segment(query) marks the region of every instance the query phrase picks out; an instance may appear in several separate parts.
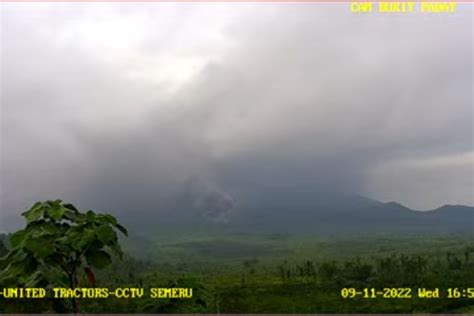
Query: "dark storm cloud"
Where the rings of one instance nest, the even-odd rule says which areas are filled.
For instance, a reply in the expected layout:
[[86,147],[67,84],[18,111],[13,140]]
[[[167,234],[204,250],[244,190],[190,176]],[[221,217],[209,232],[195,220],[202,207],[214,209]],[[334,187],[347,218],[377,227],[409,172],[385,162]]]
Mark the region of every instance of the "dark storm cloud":
[[[461,6],[458,14],[442,16],[361,16],[350,14],[345,6],[313,4],[216,4],[90,5],[46,5],[35,7],[2,4],[2,128],[1,229],[8,229],[19,222],[18,213],[36,200],[60,197],[88,208],[112,211],[124,217],[146,217],[177,212],[203,214],[213,220],[228,221],[228,212],[236,212],[241,204],[260,195],[288,198],[302,191],[327,192],[338,191],[397,198],[416,207],[433,207],[442,202],[472,203],[472,53],[471,6]],[[425,173],[442,175],[436,195],[424,195]],[[408,182],[390,175],[392,168],[410,174],[420,173]],[[421,190],[417,196],[407,194],[411,191]],[[403,195],[399,189],[409,187]]]

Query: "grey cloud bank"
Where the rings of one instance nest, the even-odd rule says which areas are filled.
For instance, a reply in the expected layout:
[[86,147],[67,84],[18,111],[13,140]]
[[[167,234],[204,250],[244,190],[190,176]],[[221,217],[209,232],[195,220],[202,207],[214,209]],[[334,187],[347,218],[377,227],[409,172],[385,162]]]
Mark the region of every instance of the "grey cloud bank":
[[218,221],[226,221],[228,212],[238,211],[240,205],[260,194],[286,200],[303,191],[352,193],[405,203],[412,208],[429,209],[448,203],[473,205],[474,172],[472,86],[472,5],[461,5],[453,15],[429,16],[420,14],[392,16],[351,14],[345,5],[300,4],[8,4],[2,3],[1,75],[1,190],[0,229],[9,230],[18,226],[22,219],[17,215],[36,200],[60,197],[86,208],[111,211],[124,216],[150,217],[180,211],[204,214]]

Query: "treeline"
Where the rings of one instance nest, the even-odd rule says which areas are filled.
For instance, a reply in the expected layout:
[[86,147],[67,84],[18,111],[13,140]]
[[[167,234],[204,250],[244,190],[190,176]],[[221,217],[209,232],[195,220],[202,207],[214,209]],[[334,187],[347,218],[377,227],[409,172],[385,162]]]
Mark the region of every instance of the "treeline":
[[416,286],[474,286],[474,248],[467,248],[461,253],[446,252],[445,258],[422,255],[393,254],[389,256],[372,258],[368,260],[364,260],[359,257],[344,262],[330,261],[319,263],[310,260],[300,263],[291,264],[286,261],[276,267],[276,275],[284,282],[299,281],[314,282],[326,286],[350,286],[354,287],[369,286],[377,287]]
[[[470,307],[470,312],[474,311],[474,297],[446,298],[447,288],[457,288],[461,289],[474,288],[474,248],[467,247],[461,252],[448,252],[443,256],[395,254],[382,257],[358,258],[342,261],[331,260],[318,263],[312,260],[297,262],[285,261],[277,265],[271,274],[273,278],[260,278],[258,264],[254,264],[251,269],[245,269],[248,273],[242,276],[242,283],[238,286],[223,288],[222,295],[221,311],[245,313],[251,312],[286,313],[290,312],[307,313],[378,313],[445,312],[462,311]],[[342,288],[356,288],[359,292],[366,288],[374,288],[380,290],[387,288],[411,288],[413,295],[411,299],[364,298],[360,296],[354,299],[346,299],[340,296]],[[444,296],[438,299],[425,299],[416,297],[417,288],[440,289]]]

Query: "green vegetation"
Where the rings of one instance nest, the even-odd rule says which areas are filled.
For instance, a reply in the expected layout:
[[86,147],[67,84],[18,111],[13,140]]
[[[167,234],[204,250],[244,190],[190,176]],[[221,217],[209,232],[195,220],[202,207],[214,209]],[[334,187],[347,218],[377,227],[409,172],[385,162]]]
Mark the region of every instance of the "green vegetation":
[[[81,213],[71,204],[63,204],[61,200],[37,202],[26,212],[22,214],[26,219],[27,223],[26,228],[18,231],[10,237],[11,249],[0,262],[0,286],[5,287],[23,287],[27,288],[40,287],[66,287],[73,288],[80,287],[80,278],[83,274],[92,287],[95,282],[95,276],[92,267],[99,268],[104,268],[113,262],[109,252],[121,257],[123,256],[115,229],[127,234],[125,228],[119,224],[113,216],[109,215],[97,214],[92,211]],[[53,301],[52,306],[54,311],[66,311],[65,307],[59,301]],[[76,313],[78,309],[76,299],[71,299],[72,311]],[[9,303],[10,308],[15,304]]]
[[[28,221],[27,228],[10,236],[12,250],[3,259],[0,287],[22,286],[26,287],[75,286],[116,289],[130,287],[145,289],[145,296],[133,299],[110,298],[100,299],[80,299],[77,303],[83,313],[419,313],[473,312],[474,298],[446,298],[447,288],[474,288],[474,238],[470,235],[382,235],[342,237],[317,237],[309,235],[267,234],[182,234],[178,235],[158,233],[139,236],[133,235],[120,241],[126,250],[122,261],[108,255],[114,252],[121,258],[115,229],[126,231],[109,215],[79,212],[69,205],[51,201],[35,205],[30,211],[24,214]],[[12,313],[25,312],[74,312],[73,303],[62,300],[4,300],[0,301],[0,312]],[[343,298],[340,291],[344,288],[370,289],[397,288],[412,288],[413,298]],[[162,287],[193,288],[193,299],[150,298],[150,289]],[[442,294],[440,299],[417,298],[417,288],[440,289]],[[70,272],[92,267],[104,268],[93,275],[93,283],[87,273],[78,275],[76,280],[69,282]],[[98,256],[91,255],[91,251],[104,253]],[[16,282],[7,276],[14,275]]]
[[7,243],[7,239],[8,239],[7,235],[0,234],[0,258],[8,253]]
[[[154,287],[167,287],[171,285],[194,284],[196,297],[201,304],[184,300],[169,301],[146,298],[135,300],[112,300],[106,305],[90,300],[89,312],[147,312],[266,313],[358,313],[467,312],[474,307],[474,299],[434,299],[418,298],[415,291],[419,288],[439,288],[444,294],[448,288],[466,288],[474,286],[474,240],[469,236],[417,236],[339,239],[335,238],[321,239],[309,236],[265,235],[241,235],[199,236],[172,238],[163,235],[153,242],[147,242],[151,247],[143,251],[143,258],[136,260],[140,253],[137,249],[129,249],[136,259],[129,258],[102,273],[99,279],[111,288],[124,285],[149,288]],[[412,299],[361,298],[345,299],[340,296],[341,289],[349,287],[362,288],[410,287],[414,294]]]

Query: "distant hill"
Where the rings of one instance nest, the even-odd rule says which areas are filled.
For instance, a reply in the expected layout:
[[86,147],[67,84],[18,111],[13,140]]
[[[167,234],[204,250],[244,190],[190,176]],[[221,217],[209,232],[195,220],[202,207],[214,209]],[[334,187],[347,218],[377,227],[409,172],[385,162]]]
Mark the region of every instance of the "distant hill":
[[246,232],[295,233],[334,234],[397,233],[474,233],[474,207],[459,205],[446,205],[430,211],[416,211],[395,202],[385,203],[364,197],[358,196],[336,195],[321,195],[301,194],[301,196],[294,196],[290,199],[280,198],[263,199],[237,208],[229,218],[228,222],[220,225],[227,230]]
[[362,196],[322,192],[314,192],[309,189],[303,192],[253,190],[249,193],[234,197],[234,204],[230,205],[226,199],[213,198],[211,202],[198,209],[193,208],[195,199],[191,198],[167,213],[136,213],[126,222],[132,230],[136,229],[142,232],[151,232],[188,233],[192,232],[207,233],[229,232],[234,233],[307,234],[332,235],[377,234],[394,234],[417,233],[430,234],[451,233],[474,234],[474,207],[459,205],[445,205],[436,209],[427,211],[416,211],[396,202],[385,203]]

